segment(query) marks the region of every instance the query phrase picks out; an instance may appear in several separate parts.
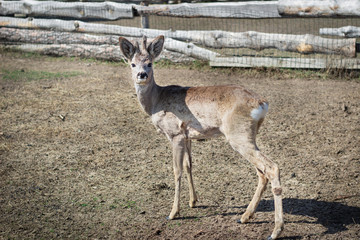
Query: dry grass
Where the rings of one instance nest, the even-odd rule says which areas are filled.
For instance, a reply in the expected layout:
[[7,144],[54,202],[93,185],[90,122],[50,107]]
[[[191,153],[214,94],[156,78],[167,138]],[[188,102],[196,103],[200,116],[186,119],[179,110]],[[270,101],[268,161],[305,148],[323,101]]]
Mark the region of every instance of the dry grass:
[[[181,218],[174,221],[165,221],[173,200],[173,176],[170,146],[164,136],[158,135],[147,117],[139,108],[133,88],[129,81],[129,70],[124,64],[63,58],[55,58],[32,55],[26,56],[16,53],[1,53],[2,69],[13,73],[23,68],[24,72],[52,73],[45,78],[28,81],[22,76],[16,81],[0,78],[0,238],[9,239],[191,239],[254,239],[265,238],[273,228],[273,207],[271,191],[266,192],[255,217],[249,224],[241,225],[236,222],[248,204],[256,187],[256,175],[252,167],[237,154],[221,139],[194,143],[193,148],[195,186],[200,197],[199,208],[189,209],[186,205],[188,196],[186,184],[183,184]],[[358,239],[360,230],[359,180],[360,100],[360,81],[344,81],[341,77],[329,77],[324,73],[266,69],[211,69],[196,62],[190,69],[185,66],[164,64],[156,64],[156,79],[161,84],[202,85],[225,84],[242,84],[267,97],[271,104],[270,112],[259,136],[259,147],[280,165],[284,189],[284,207],[286,223],[283,237],[291,239]],[[73,76],[63,76],[75,72]]]

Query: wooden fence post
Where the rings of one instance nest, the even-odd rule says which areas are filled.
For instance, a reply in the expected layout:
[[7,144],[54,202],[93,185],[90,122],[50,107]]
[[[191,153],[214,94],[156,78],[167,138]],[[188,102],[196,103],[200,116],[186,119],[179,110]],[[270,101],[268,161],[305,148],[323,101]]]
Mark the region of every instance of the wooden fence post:
[[[149,28],[149,15],[147,14],[141,14],[141,24],[142,28]],[[149,6],[149,1],[147,0],[145,0],[141,2],[140,5],[143,6]]]

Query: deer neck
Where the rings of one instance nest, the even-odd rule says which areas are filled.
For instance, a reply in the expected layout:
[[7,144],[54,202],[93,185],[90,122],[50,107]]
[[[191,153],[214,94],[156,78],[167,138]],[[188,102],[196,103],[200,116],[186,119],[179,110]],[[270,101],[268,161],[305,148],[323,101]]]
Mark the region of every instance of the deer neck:
[[148,115],[152,115],[153,111],[154,108],[157,102],[159,92],[160,88],[156,83],[154,80],[153,76],[150,77],[152,78],[151,82],[146,85],[136,85],[135,83],[135,87],[137,95],[138,100],[140,104],[143,109]]

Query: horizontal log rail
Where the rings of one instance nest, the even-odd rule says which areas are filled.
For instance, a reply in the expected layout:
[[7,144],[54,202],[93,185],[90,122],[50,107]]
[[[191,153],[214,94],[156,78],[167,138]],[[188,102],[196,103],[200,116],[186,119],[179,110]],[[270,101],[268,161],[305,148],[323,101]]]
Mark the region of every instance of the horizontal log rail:
[[140,15],[144,14],[153,15],[165,16],[182,17],[203,17],[226,18],[277,18],[281,17],[278,13],[277,6],[277,2],[270,2],[253,1],[249,2],[239,2],[217,3],[200,3],[192,4],[186,3],[171,5],[162,5],[144,6],[134,5],[134,7]]
[[[64,44],[4,44],[0,44],[0,49],[12,50],[19,51],[36,53],[45,55],[58,56],[74,57],[87,58],[92,58],[100,60],[116,61],[120,61],[124,58],[120,53],[118,46],[110,45],[99,45],[77,44],[70,44],[72,45]],[[194,61],[195,59],[186,55],[177,52],[169,51],[165,49],[159,58],[159,60],[164,59],[169,60],[173,62],[185,62]]]
[[[47,1],[0,1],[0,15],[7,16],[12,16],[15,14],[22,14],[27,16],[44,17],[42,16],[67,17],[79,19],[105,19],[112,20],[124,18],[132,18],[137,15],[153,15],[179,17],[202,17],[225,18],[270,18],[293,17],[360,17],[360,2],[356,0],[280,0],[267,2],[261,1],[237,2],[195,3],[167,4],[162,4],[146,6],[142,6],[137,4],[128,4],[112,2],[69,2]],[[140,3],[138,1],[133,3]]]
[[236,32],[214,31],[171,31],[151,29],[147,29],[100,24],[89,23],[78,21],[73,21],[41,19],[22,19],[6,17],[0,17],[0,26],[15,28],[38,29],[53,29],[58,31],[77,32],[90,33],[107,34],[136,37],[141,37],[145,35],[149,37],[155,37],[159,35],[163,35],[167,38],[171,38],[176,40],[190,42],[203,45],[207,47],[218,48],[248,48],[258,50],[269,48],[274,48],[283,51],[288,51],[297,52],[305,54],[318,53],[343,55],[349,57],[356,57],[356,39],[329,39],[307,34],[305,35],[277,34],[254,32]]
[[320,28],[319,33],[322,35],[328,35],[339,36],[349,38],[359,38],[360,36],[360,27],[350,26],[343,26],[345,27],[335,28]]
[[126,4],[109,2],[95,3],[73,2],[38,1],[0,1],[0,15],[10,15],[21,14],[29,16],[63,17],[67,17],[79,19],[103,19],[114,20],[122,18],[134,18],[133,4]]
[[296,17],[360,17],[360,1],[356,0],[302,0],[278,0],[278,12],[281,16]]
[[[94,52],[107,52],[114,51],[119,52],[119,36],[111,35],[105,35],[99,36],[81,33],[74,33],[54,31],[34,30],[7,28],[0,28],[0,42],[11,43],[15,44],[16,43],[45,44],[50,44],[46,47],[41,47],[47,51],[50,49],[56,49],[51,45],[56,45],[56,48],[60,55],[61,51],[68,53],[71,49],[75,51],[79,51],[78,46],[81,46],[81,52],[88,52],[99,46],[99,48]],[[170,51],[181,53],[194,58],[208,61],[220,55],[220,54],[214,52],[197,46],[191,43],[187,43],[171,39],[172,38],[166,38],[164,48]],[[112,52],[108,59],[112,60],[118,58],[118,55]],[[106,59],[103,56],[102,59]],[[61,45],[68,44],[65,46]]]
[[80,19],[87,19],[96,18],[112,20],[123,18],[133,18],[134,14],[143,15],[154,15],[180,17],[203,17],[226,18],[275,18],[282,17],[278,14],[276,2],[262,2],[258,1],[244,2],[216,3],[202,3],[192,4],[187,3],[168,5],[168,4],[148,6],[131,4],[127,4],[107,2],[100,3],[76,2],[65,2],[43,1],[39,2],[33,1],[3,1],[0,5],[0,15],[9,16],[16,14],[21,14],[29,16],[43,16],[70,17]]

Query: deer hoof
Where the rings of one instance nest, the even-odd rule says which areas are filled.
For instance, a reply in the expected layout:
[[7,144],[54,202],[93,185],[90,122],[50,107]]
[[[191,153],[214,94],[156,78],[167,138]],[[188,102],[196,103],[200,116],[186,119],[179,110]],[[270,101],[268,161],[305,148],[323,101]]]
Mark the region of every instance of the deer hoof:
[[172,214],[172,212],[170,215],[166,217],[167,220],[171,220],[176,219],[174,218],[180,214],[178,213]]
[[249,221],[252,217],[253,216],[248,213],[246,211],[242,216],[240,221],[242,222],[240,223],[245,223],[249,222]]
[[190,208],[194,208],[196,205],[197,200],[193,200],[195,201],[189,201],[189,204]]

